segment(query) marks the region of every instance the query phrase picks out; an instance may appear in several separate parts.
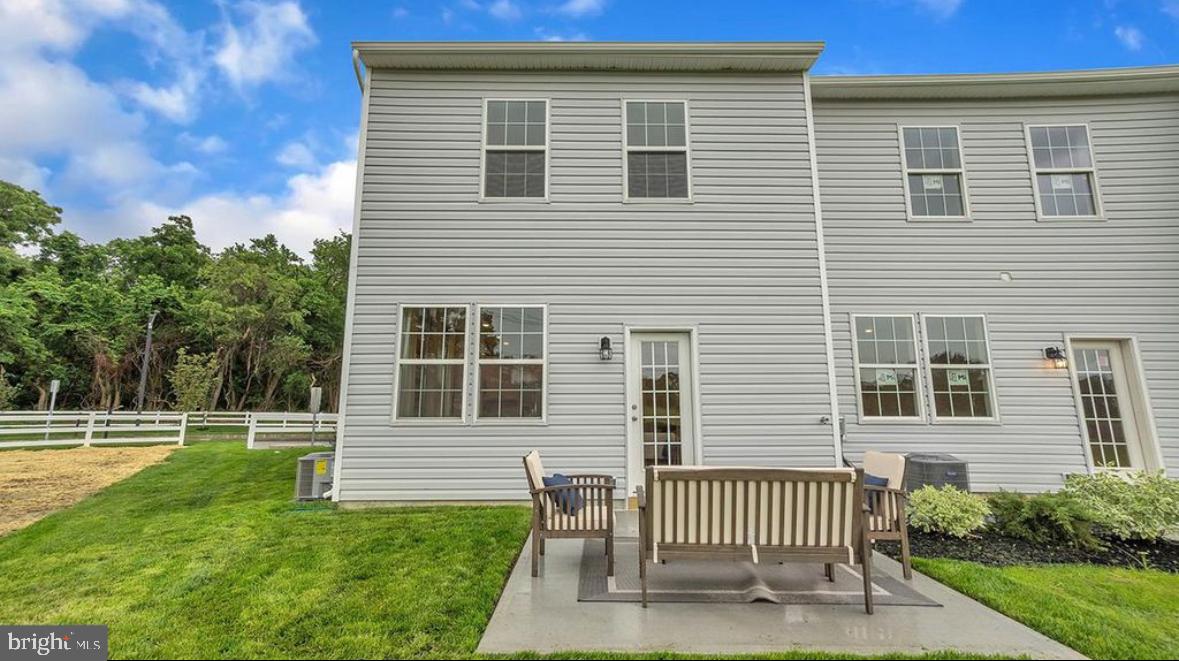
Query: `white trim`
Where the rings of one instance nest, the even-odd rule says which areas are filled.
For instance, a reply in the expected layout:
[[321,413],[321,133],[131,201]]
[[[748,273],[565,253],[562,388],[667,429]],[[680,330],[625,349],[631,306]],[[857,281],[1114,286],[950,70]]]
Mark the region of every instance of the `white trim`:
[[[927,423],[925,409],[921,353],[919,343],[917,315],[912,313],[850,313],[850,331],[853,359],[853,378],[857,407],[857,423],[876,424],[905,423]],[[859,373],[861,367],[867,368],[902,369],[913,369],[916,388],[916,397],[917,416],[866,416],[863,409],[863,395]],[[910,365],[899,363],[872,363],[862,366],[858,350],[857,318],[909,318],[911,326],[911,339],[915,362]]]
[[[471,342],[471,304],[467,303],[408,302],[398,303],[395,307],[397,317],[395,339],[392,407],[390,422],[395,425],[466,425],[468,401]],[[461,361],[463,366],[461,412],[459,417],[425,417],[403,418],[399,417],[400,379],[400,368],[403,364],[424,365],[451,365],[458,364],[458,359],[409,359],[401,357],[402,335],[404,331],[404,312],[406,308],[440,308],[444,309],[459,308],[464,309],[464,354]]]
[[[473,339],[472,343],[474,371],[473,388],[472,425],[492,425],[496,426],[513,425],[547,425],[547,407],[549,396],[549,312],[547,303],[478,303],[475,307],[472,335]],[[537,418],[480,418],[478,413],[481,388],[481,371],[478,367],[485,362],[489,364],[510,365],[542,365],[542,399],[541,416]],[[482,359],[479,351],[481,331],[481,313],[484,308],[530,308],[542,310],[542,359]]]
[[367,143],[369,110],[371,95],[371,70],[366,69],[361,103],[360,129],[357,143],[358,147],[352,230],[350,241],[350,254],[344,335],[341,369],[333,476],[332,500],[338,503],[342,490],[342,455],[347,419],[346,413],[352,350],[357,282],[363,180]]
[[[630,98],[624,97],[620,99],[621,117],[622,165],[622,202],[629,204],[694,204],[692,168],[690,107],[687,99],[659,98]],[[642,197],[632,198],[629,194],[629,181],[628,156],[632,151],[638,153],[683,152],[685,155],[687,197]],[[685,138],[683,146],[630,146],[628,138],[627,103],[679,103],[683,105]]]
[[[1167,471],[1146,378],[1139,341],[1136,335],[1111,335],[1077,333],[1063,335],[1068,363],[1068,375],[1076,409],[1081,448],[1089,475],[1099,471],[1092,461],[1092,453],[1085,424],[1084,410],[1078,383],[1073,342],[1103,342],[1117,343],[1123,355],[1122,367],[1132,369],[1136,374],[1124,374],[1133,391],[1125,394],[1130,397],[1138,433],[1138,440],[1145,465],[1141,469]],[[1133,355],[1125,356],[1127,350]]]
[[[551,190],[550,166],[551,162],[551,99],[544,97],[483,97],[482,104],[480,162],[478,188],[478,202],[483,203],[497,204],[510,203],[545,204],[550,202]],[[486,155],[488,150],[499,151],[543,152],[545,160],[544,185],[544,197],[490,197],[485,195],[486,175]],[[487,145],[488,105],[491,101],[516,102],[542,101],[545,105],[545,141],[543,146],[529,145]]]
[[[902,176],[907,220],[914,222],[937,222],[941,221],[958,222],[972,222],[972,217],[968,188],[962,136],[962,132],[959,125],[952,124],[936,125],[929,124],[915,125],[907,125],[898,123],[897,127],[902,169]],[[909,175],[957,175],[960,184],[963,208],[963,215],[926,215],[918,216],[913,213],[912,202],[909,180]],[[907,161],[907,150],[904,133],[905,129],[953,129],[955,132],[959,162],[959,168],[911,168]]]
[[[693,459],[697,465],[703,465],[703,447],[700,378],[699,330],[697,326],[632,326],[623,324],[624,348],[624,398],[623,417],[626,446],[626,464],[625,468],[628,485],[632,495],[637,486],[642,485],[642,444],[640,438],[636,447],[631,420],[632,410],[639,410],[640,402],[634,399],[635,393],[630,382],[632,370],[636,365],[632,356],[631,346],[632,334],[658,333],[675,334],[687,334],[690,353],[690,383],[692,390]],[[632,483],[632,468],[638,467],[639,480]]]
[[[929,417],[931,424],[1001,424],[998,394],[996,390],[994,360],[989,333],[989,321],[985,313],[951,313],[936,312],[918,314],[922,336],[922,348],[924,353],[925,375],[928,380],[928,393]],[[988,383],[992,416],[988,417],[940,417],[937,413],[935,392],[932,373],[934,365],[931,359],[927,322],[930,317],[945,318],[982,318],[984,339],[988,360],[986,364],[947,365],[939,363],[937,367],[943,369],[987,369]]]
[[[1091,129],[1088,122],[1038,123],[1025,122],[1023,126],[1026,152],[1037,220],[1043,222],[1066,222],[1070,221],[1099,222],[1106,220],[1098,175],[1095,149]],[[1037,168],[1030,131],[1034,128],[1068,128],[1077,126],[1085,128],[1091,165],[1087,167],[1049,168]],[[1077,215],[1065,216],[1044,214],[1037,178],[1041,174],[1089,174],[1094,208],[1094,215]]]
[[834,456],[833,465],[837,467],[843,466],[843,452],[834,351],[832,321],[825,247],[820,181],[817,160],[817,155],[810,81],[810,73],[803,73],[804,104],[808,141],[808,157],[811,174],[811,180],[815,226],[822,317],[829,392],[830,418]]

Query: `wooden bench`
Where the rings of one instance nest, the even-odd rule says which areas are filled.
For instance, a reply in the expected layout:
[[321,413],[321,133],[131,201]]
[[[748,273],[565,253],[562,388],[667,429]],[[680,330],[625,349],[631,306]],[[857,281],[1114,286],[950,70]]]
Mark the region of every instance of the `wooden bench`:
[[834,581],[834,564],[861,564],[866,612],[873,613],[871,578],[871,547],[867,540],[863,471],[858,469],[797,469],[698,467],[648,467],[645,487],[637,489],[640,535],[640,573],[643,607],[647,607],[647,560],[657,565],[670,560],[746,560],[754,562],[803,562],[824,564],[827,579]]

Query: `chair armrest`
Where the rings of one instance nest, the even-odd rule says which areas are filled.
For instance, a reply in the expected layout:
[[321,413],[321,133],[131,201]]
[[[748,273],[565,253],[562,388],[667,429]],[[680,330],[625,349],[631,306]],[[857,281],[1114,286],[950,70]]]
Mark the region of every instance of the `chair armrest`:
[[640,485],[636,487],[635,494],[636,495],[637,509],[641,510],[645,510],[647,506],[647,502],[644,487]]
[[611,496],[615,488],[614,484],[575,484],[557,485],[539,488],[531,492],[534,494],[551,494],[564,492],[601,491],[609,492]]
[[576,484],[580,484],[584,483],[591,484],[600,485],[604,484],[613,486],[615,483],[615,479],[612,475],[598,474],[566,474],[567,477]]
[[871,485],[864,485],[863,489],[866,492],[877,492],[894,494],[902,498],[907,498],[907,490]]

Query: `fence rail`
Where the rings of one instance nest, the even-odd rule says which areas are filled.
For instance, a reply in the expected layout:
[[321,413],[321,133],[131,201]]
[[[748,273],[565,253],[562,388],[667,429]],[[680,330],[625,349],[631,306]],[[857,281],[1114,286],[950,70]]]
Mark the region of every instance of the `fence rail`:
[[242,427],[247,429],[247,447],[253,448],[260,434],[265,439],[298,436],[315,436],[317,440],[334,441],[338,413],[272,412],[235,412],[231,411],[187,412],[154,411],[139,413],[131,411],[56,411],[51,414],[46,411],[0,411],[0,449],[79,445],[171,443],[183,445],[189,427]]

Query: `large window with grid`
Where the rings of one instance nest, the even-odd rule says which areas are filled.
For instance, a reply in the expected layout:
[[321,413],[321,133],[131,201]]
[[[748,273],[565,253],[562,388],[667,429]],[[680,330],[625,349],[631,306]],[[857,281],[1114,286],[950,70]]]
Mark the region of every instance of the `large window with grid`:
[[1037,198],[1037,207],[1041,216],[1047,218],[1091,218],[1100,215],[1100,208],[1095,169],[1088,131],[1086,125],[1068,125],[1064,126],[1029,126],[1027,135]]
[[546,351],[545,308],[541,306],[479,306],[478,403],[476,417],[480,419],[526,419],[543,420],[545,413],[545,377]]
[[488,199],[542,199],[547,196],[548,104],[546,100],[486,100],[483,154],[483,198]]
[[625,121],[624,140],[625,199],[690,199],[688,129],[686,103],[682,101],[625,101],[624,106]]
[[961,148],[957,127],[901,127],[907,201],[910,217],[928,219],[965,219],[968,215],[968,208]]
[[854,316],[855,338],[854,354],[860,401],[860,419],[921,419],[921,400],[914,318],[910,315],[902,316]]
[[403,306],[401,312],[400,343],[395,413],[398,419],[463,419],[466,369],[467,306]]
[[984,316],[924,316],[926,351],[933,402],[934,420],[974,419],[996,419],[991,360]]

